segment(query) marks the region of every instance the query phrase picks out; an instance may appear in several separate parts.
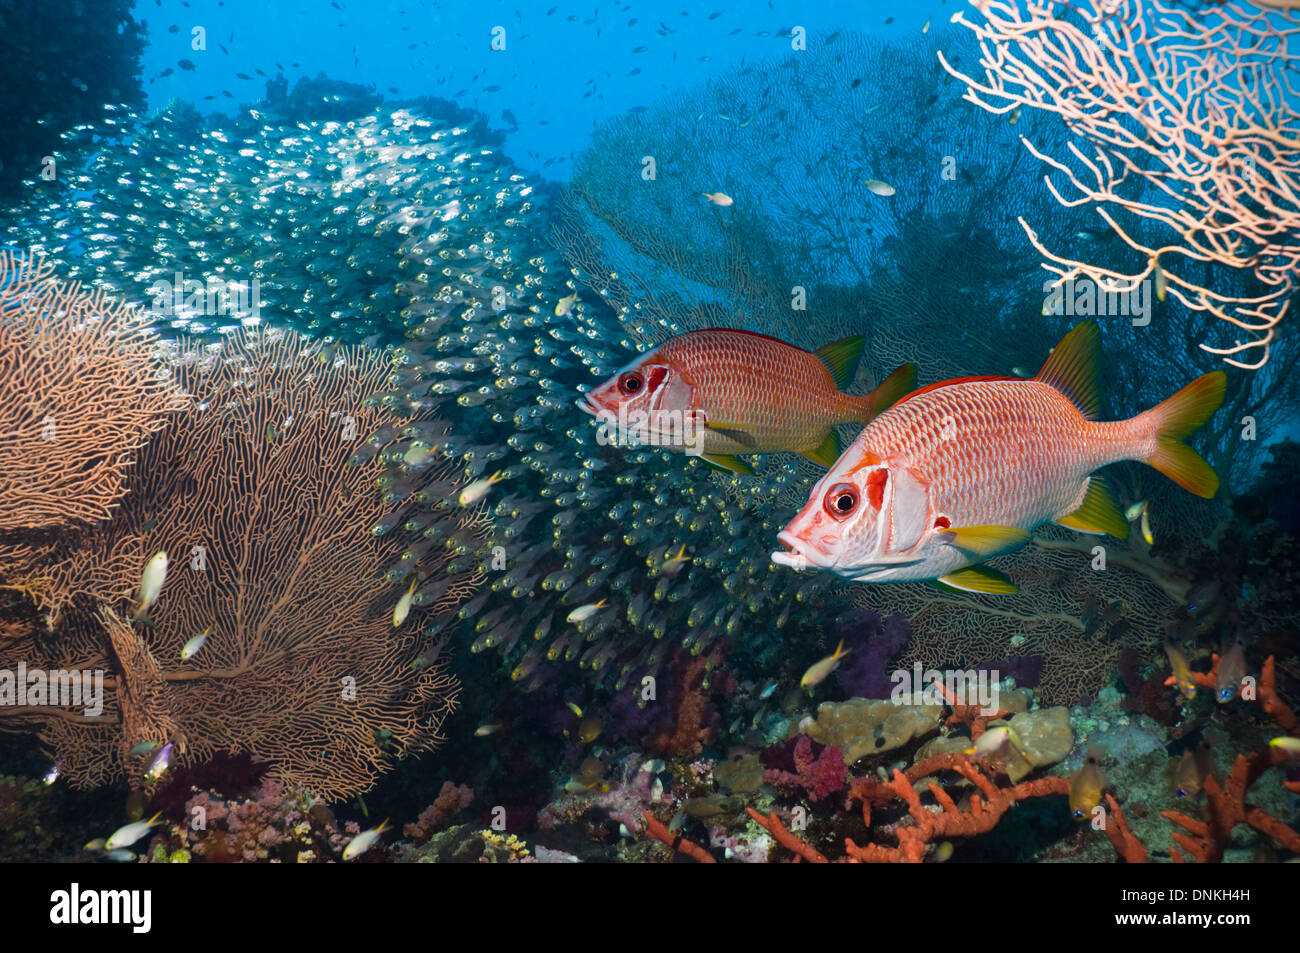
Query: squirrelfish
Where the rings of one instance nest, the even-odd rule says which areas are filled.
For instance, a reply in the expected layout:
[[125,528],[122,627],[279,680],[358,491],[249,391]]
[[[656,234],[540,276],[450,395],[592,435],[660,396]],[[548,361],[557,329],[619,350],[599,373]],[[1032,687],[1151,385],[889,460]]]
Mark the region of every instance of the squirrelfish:
[[146,835],[151,828],[157,825],[161,811],[146,821],[136,821],[123,826],[116,831],[106,840],[104,848],[109,851],[129,847]]
[[1100,768],[1101,750],[1089,745],[1083,765],[1070,781],[1069,805],[1072,817],[1077,821],[1087,821],[1100,801],[1105,784]]
[[1036,526],[1052,521],[1083,532],[1127,537],[1129,527],[1111,490],[1093,470],[1127,458],[1147,462],[1199,497],[1213,497],[1220,481],[1208,464],[1182,440],[1208,419],[1222,402],[1226,376],[1221,370],[1204,375],[1152,409],[1126,421],[1094,421],[1100,403],[1097,376],[1098,326],[1091,321],[1078,325],[1059,344],[1035,378],[963,378],[930,385],[913,392],[871,422],[812,491],[809,501],[777,537],[788,549],[771,555],[774,562],[798,569],[810,567],[862,582],[937,580],[946,588],[985,593],[1013,593],[1017,587],[1004,575],[979,563],[1025,544]]
[[1174,641],[1166,640],[1164,644],[1164,649],[1170,663],[1172,674],[1170,678],[1166,683],[1175,685],[1182,696],[1189,701],[1196,697],[1196,684],[1185,656],[1178,645]]
[[842,392],[852,380],[865,342],[861,337],[847,338],[810,352],[766,335],[727,329],[708,329],[677,336],[639,357],[586,395],[582,409],[641,441],[699,455],[715,468],[745,473],[753,472],[736,454],[787,451],[800,453],[826,467],[840,455],[840,441],[833,427],[846,423],[865,424],[914,386],[915,367],[904,364],[870,394],[858,396]]
[[141,618],[157,602],[164,584],[168,568],[168,558],[165,551],[159,551],[148,562],[142,572],[140,590],[140,605],[135,614],[135,618]]
[[361,832],[350,840],[343,852],[343,861],[350,861],[362,855],[372,847],[383,831],[387,829],[388,820],[386,818],[378,827]]
[[1241,684],[1246,675],[1246,661],[1244,653],[1244,640],[1238,635],[1224,652],[1219,662],[1217,673],[1215,698],[1221,704],[1225,704],[1233,700],[1241,690]]
[[840,640],[835,651],[831,655],[824,658],[810,666],[801,678],[800,687],[804,689],[812,689],[827,678],[838,666],[840,660],[852,651],[851,649],[847,651],[843,650],[843,640]]

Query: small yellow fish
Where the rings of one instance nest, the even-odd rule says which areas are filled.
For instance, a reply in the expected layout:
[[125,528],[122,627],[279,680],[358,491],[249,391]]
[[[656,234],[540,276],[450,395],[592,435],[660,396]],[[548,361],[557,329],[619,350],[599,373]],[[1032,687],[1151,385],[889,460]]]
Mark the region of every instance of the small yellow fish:
[[853,650],[843,651],[843,640],[840,640],[833,654],[824,658],[810,666],[801,678],[800,687],[806,690],[811,690],[827,678],[838,666],[840,660]]
[[491,487],[505,479],[502,472],[498,470],[490,476],[473,481],[462,491],[459,497],[459,506],[464,507],[473,506],[486,496]]
[[362,855],[372,847],[383,831],[387,829],[388,819],[385,819],[378,827],[363,832],[355,836],[344,849],[343,860],[349,861]]
[[1136,521],[1139,517],[1147,504],[1147,500],[1139,500],[1130,505],[1124,512],[1125,519],[1130,523]]
[[1148,546],[1154,546],[1154,540],[1149,521],[1149,501],[1143,503],[1140,516],[1140,529],[1142,537]]
[[568,622],[577,624],[584,622],[607,604],[607,600],[603,598],[597,602],[583,605],[576,608],[569,613],[567,617]]
[[588,745],[599,737],[603,730],[603,723],[600,718],[594,717],[584,718],[579,725],[578,730],[578,737],[581,742]]
[[213,626],[209,625],[199,634],[188,640],[182,648],[180,655],[181,661],[187,661],[200,651],[205,643]]
[[865,179],[864,184],[873,194],[884,197],[889,197],[895,195],[896,191],[894,187],[888,183],[881,180],[873,179]]
[[568,316],[574,307],[578,303],[579,297],[576,291],[574,294],[561,298],[557,303],[554,310],[555,316],[560,317]]
[[152,827],[157,826],[161,811],[146,821],[133,822],[123,826],[113,833],[105,842],[104,846],[106,850],[111,851],[131,846],[147,834]]
[[672,555],[670,550],[665,554],[663,566],[661,568],[661,574],[671,577],[675,577],[683,567],[686,562],[690,561],[691,557],[685,555],[685,545],[683,544],[676,555]]
[[989,758],[999,754],[1009,745],[1028,763],[1033,763],[1013,728],[1008,725],[999,725],[985,730],[971,748],[965,750],[966,754],[978,760]]
[[1158,255],[1152,259],[1152,266],[1154,274],[1156,299],[1161,303],[1166,299],[1167,291],[1167,280],[1164,272],[1160,265]]
[[135,614],[134,618],[139,619],[157,602],[164,584],[168,568],[168,558],[165,551],[159,551],[148,562],[142,572],[140,590],[140,605]]
[[1300,761],[1300,738],[1288,736],[1282,736],[1269,740],[1269,746],[1274,749],[1281,752],[1284,757],[1288,760],[1295,761]]
[[722,192],[715,193],[701,193],[712,203],[721,207],[727,207],[732,205],[734,200],[728,195]]
[[401,596],[394,609],[392,619],[394,628],[400,627],[409,615],[417,583],[417,579],[413,577],[407,591]]
[[490,724],[484,724],[478,727],[474,733],[476,737],[486,737],[496,733],[503,727],[501,723],[492,723]]
[[575,703],[566,701],[566,705],[569,709],[577,718],[582,719],[584,716],[584,712],[582,708]]
[[1164,648],[1172,670],[1172,676],[1165,683],[1176,685],[1180,694],[1189,701],[1196,697],[1196,686],[1188,663],[1179,646],[1171,640],[1165,640]]
[[1069,797],[1069,805],[1072,817],[1077,821],[1088,820],[1093,810],[1100,802],[1105,783],[1099,768],[1101,755],[1100,750],[1090,746],[1083,764],[1072,779]]

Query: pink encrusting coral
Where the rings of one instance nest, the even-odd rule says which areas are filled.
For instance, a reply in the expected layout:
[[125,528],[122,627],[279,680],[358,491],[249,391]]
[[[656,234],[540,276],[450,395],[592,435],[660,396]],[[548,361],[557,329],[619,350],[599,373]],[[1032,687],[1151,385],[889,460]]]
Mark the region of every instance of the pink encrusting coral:
[[[837,747],[817,745],[806,735],[799,735],[793,745],[792,755],[794,771],[786,770],[780,767],[767,767],[764,773],[764,781],[787,795],[796,795],[803,791],[811,801],[819,801],[843,789],[848,773],[841,749]],[[777,761],[770,753],[788,748],[788,744],[765,752],[764,765]]]

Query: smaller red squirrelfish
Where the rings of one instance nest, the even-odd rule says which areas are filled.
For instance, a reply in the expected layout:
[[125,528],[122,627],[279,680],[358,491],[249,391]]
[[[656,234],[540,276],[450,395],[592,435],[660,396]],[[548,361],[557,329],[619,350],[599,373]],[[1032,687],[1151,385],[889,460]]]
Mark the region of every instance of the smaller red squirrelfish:
[[734,472],[753,472],[736,454],[787,451],[799,453],[826,467],[840,457],[841,445],[834,426],[847,423],[866,424],[915,385],[915,366],[906,363],[869,394],[857,397],[841,390],[852,381],[865,341],[860,337],[847,338],[810,352],[766,335],[730,329],[710,329],[681,334],[638,358],[587,394],[581,408],[638,441],[700,456],[710,465]]

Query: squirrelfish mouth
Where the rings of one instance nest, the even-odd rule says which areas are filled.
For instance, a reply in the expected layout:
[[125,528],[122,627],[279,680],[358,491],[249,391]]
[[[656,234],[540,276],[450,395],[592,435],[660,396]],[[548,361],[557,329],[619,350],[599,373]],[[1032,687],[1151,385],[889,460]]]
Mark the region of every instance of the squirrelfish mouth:
[[788,531],[783,531],[778,534],[778,540],[787,550],[775,551],[771,554],[772,562],[798,571],[809,568],[811,563],[803,548],[800,540]]
[[595,402],[589,393],[583,395],[576,403],[578,408],[591,416],[598,417],[608,413],[608,412]]

